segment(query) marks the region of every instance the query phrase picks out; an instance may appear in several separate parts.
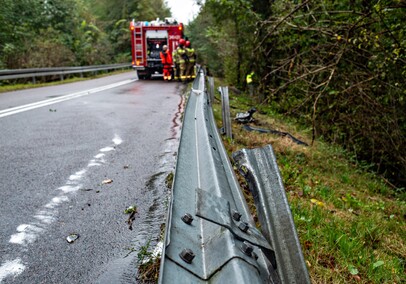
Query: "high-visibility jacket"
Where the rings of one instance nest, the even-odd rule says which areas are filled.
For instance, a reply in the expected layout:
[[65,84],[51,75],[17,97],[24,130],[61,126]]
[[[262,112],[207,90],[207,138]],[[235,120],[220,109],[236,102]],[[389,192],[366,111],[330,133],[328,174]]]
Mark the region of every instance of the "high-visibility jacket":
[[246,76],[246,80],[247,84],[251,84],[253,81],[254,72],[252,72]]
[[178,48],[177,51],[178,58],[177,59],[179,60],[178,63],[181,64],[185,63],[188,59],[186,52],[187,51],[183,48]]
[[195,63],[196,59],[196,57],[195,50],[192,48],[186,48],[186,53],[189,59],[190,64],[191,63]]
[[178,54],[177,52],[178,48],[176,49],[172,52],[172,59],[174,64],[178,63]]
[[167,65],[172,65],[172,58],[168,50],[166,51],[162,51],[160,52],[160,56],[162,64]]

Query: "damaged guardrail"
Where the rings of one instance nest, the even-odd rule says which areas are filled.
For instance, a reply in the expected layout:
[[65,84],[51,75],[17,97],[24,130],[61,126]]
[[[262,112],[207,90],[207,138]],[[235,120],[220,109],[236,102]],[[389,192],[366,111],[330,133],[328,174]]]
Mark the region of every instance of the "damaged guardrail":
[[[263,235],[256,227],[234,173],[216,126],[206,89],[204,73],[201,68],[192,87],[185,112],[172,195],[166,226],[165,240],[161,263],[159,283],[310,283],[309,278],[281,181],[278,170],[271,174],[279,182],[275,197],[272,192],[273,180],[261,179],[262,175],[270,175],[267,171],[276,169],[255,162],[255,156],[248,155],[249,162],[242,162],[241,166],[247,176],[252,171],[252,176],[258,177],[250,182],[256,190],[258,205],[263,206],[259,211],[261,224],[265,229]],[[263,163],[266,157],[260,159]],[[279,202],[283,203],[280,207]]]

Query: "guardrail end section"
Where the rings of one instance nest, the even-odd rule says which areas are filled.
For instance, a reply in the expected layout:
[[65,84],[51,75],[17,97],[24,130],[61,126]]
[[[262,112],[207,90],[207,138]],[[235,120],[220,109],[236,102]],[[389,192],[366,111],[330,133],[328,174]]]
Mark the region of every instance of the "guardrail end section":
[[310,283],[310,279],[303,255],[291,212],[285,192],[282,180],[273,150],[271,144],[262,148],[250,149],[243,149],[233,153],[233,159],[236,163],[240,172],[245,178],[254,197],[254,200],[261,226],[261,230],[265,237],[270,243],[275,250],[276,256],[277,270],[282,283]]

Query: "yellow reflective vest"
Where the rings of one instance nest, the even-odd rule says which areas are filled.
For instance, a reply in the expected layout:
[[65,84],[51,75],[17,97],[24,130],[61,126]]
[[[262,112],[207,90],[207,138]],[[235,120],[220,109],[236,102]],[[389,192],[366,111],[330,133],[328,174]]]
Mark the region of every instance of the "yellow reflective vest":
[[192,48],[186,48],[186,53],[189,59],[190,64],[191,63],[195,63],[196,59],[195,50]]
[[252,72],[246,76],[246,80],[247,84],[251,84],[253,81],[253,79],[252,79],[254,75],[254,72]]

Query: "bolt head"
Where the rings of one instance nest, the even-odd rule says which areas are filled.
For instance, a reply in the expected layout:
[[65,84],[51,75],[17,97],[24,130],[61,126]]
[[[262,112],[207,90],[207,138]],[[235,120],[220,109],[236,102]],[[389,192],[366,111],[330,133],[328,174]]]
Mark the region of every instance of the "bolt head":
[[182,258],[181,259],[190,264],[191,264],[193,260],[195,257],[195,255],[192,250],[188,249],[183,249],[181,253],[178,255]]
[[244,241],[241,247],[241,251],[248,256],[250,256],[251,257],[253,252],[253,248],[249,243],[245,242]]
[[244,232],[247,232],[249,228],[249,227],[248,223],[244,222],[241,222],[238,227],[239,227],[240,230]]
[[236,221],[240,221],[242,215],[237,211],[233,211],[232,216],[232,218]]
[[183,222],[189,225],[191,225],[191,224],[193,221],[194,220],[191,214],[187,213],[181,218]]

